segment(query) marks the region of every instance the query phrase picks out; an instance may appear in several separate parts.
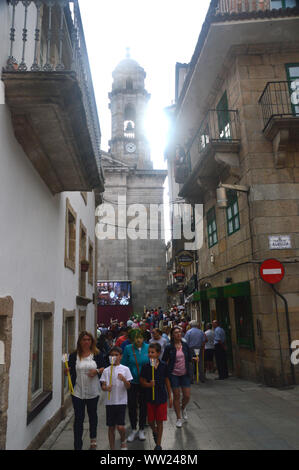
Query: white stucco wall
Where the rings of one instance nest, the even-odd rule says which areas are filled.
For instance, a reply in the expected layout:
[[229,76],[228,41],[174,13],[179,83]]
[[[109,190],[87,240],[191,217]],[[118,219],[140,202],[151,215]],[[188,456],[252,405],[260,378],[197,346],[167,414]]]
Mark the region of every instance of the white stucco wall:
[[[80,193],[65,193],[53,196],[33,167],[15,138],[12,128],[9,109],[4,105],[0,105],[0,160],[1,164],[0,181],[0,212],[1,216],[0,231],[1,248],[0,253],[0,297],[11,295],[14,301],[13,324],[12,357],[10,375],[7,440],[7,449],[25,449],[45,423],[61,407],[61,368],[62,322],[63,308],[70,310],[76,308],[76,298],[79,286],[79,225],[81,219],[87,230],[87,235],[95,245],[94,228],[94,198],[92,193],[88,194],[87,208]],[[54,331],[53,398],[46,408],[26,427],[30,340],[30,319],[31,297],[40,302],[55,302]],[[73,208],[77,212],[76,261],[76,274],[64,267],[66,197],[68,197]],[[91,302],[87,308],[87,329],[94,331],[94,306]],[[86,281],[86,297],[92,297],[93,287]],[[78,314],[76,320],[76,331],[78,331]]]

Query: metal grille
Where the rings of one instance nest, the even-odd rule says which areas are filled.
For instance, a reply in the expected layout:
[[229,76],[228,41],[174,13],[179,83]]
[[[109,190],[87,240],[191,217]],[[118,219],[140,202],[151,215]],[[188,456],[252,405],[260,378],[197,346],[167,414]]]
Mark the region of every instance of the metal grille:
[[292,116],[299,117],[299,100],[298,101],[298,105],[296,105],[297,99],[297,92],[299,98],[299,94],[294,86],[295,80],[294,82],[286,81],[280,81],[276,82],[268,82],[259,100],[262,110],[263,120],[265,129],[272,118],[276,116],[279,117],[283,117]]

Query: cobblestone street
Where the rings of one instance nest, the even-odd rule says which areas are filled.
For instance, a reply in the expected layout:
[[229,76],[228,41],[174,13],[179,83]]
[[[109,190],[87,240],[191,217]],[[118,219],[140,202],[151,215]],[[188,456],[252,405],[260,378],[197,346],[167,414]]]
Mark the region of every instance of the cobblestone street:
[[[191,400],[188,409],[188,420],[181,429],[175,428],[176,418],[173,410],[169,410],[168,420],[165,424],[162,446],[163,450],[292,450],[299,449],[299,385],[291,389],[279,390],[231,377],[227,380],[221,381],[214,380],[217,375],[209,374],[206,383],[192,386]],[[59,426],[41,448],[41,450],[71,450],[73,446],[73,420],[71,412],[63,423]],[[98,450],[109,450],[107,430],[105,423],[105,410],[101,400],[99,406]],[[142,442],[137,440],[127,446],[131,450],[154,450],[154,444],[151,431],[147,426],[146,431],[146,441]],[[83,449],[89,449],[88,422],[86,417],[84,428],[84,442]],[[119,437],[116,442],[116,448],[120,447]],[[127,416],[127,429],[129,433],[129,420]]]

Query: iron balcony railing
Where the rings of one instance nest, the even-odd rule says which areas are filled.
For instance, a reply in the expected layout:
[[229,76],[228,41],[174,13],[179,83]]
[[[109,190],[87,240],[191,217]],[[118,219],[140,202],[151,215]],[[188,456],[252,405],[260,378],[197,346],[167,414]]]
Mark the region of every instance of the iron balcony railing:
[[262,110],[264,129],[266,128],[273,117],[299,117],[299,79],[292,81],[288,81],[268,82],[259,100]]
[[206,116],[203,120],[189,148],[190,153],[196,146],[200,155],[210,143],[217,143],[215,142],[223,143],[227,142],[231,143],[240,140],[240,130],[239,115],[237,110],[221,109],[214,110],[209,110]]
[[271,0],[219,0],[218,4],[216,8],[216,14],[235,13],[249,12],[269,10],[271,9]]
[[178,161],[175,166],[175,179],[177,183],[184,184],[191,172],[191,161],[195,161],[202,156],[203,153],[213,146],[218,145],[223,148],[223,145],[240,143],[240,127],[239,114],[237,110],[223,109],[211,109],[207,114],[201,123],[185,154],[185,158]]
[[100,154],[101,134],[88,57],[78,0],[9,0],[11,21],[9,41],[10,47],[8,59],[3,71],[15,72],[58,73],[73,72],[80,86],[89,130],[100,175],[101,173]]

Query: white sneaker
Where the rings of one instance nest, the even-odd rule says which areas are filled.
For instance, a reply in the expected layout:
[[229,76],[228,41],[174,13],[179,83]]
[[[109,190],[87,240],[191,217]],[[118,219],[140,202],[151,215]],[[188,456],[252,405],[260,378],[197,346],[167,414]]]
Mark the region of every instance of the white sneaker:
[[182,416],[184,420],[188,420],[188,417],[186,409],[182,409]]
[[139,430],[139,436],[138,434],[139,440],[144,441],[146,440],[145,434],[143,430]]
[[132,430],[132,431],[128,437],[127,440],[127,442],[133,442],[135,439],[138,433],[138,431],[136,430]]
[[183,420],[182,419],[178,419],[176,423],[176,427],[181,428],[183,424]]

